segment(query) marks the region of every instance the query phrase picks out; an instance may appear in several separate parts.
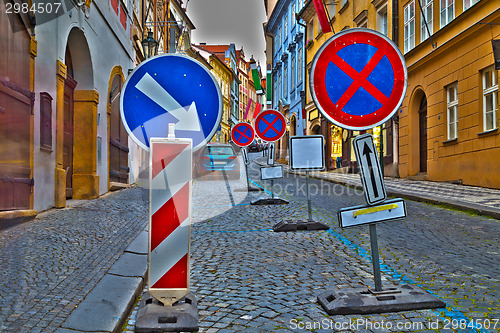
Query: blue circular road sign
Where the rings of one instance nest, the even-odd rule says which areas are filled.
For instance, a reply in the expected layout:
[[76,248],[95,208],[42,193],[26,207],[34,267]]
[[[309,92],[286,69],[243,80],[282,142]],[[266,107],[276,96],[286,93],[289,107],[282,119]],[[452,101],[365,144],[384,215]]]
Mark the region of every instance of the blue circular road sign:
[[231,135],[232,141],[237,145],[241,147],[245,147],[251,144],[255,137],[255,133],[253,128],[251,124],[241,122],[237,124],[232,128]]
[[218,83],[208,69],[197,61],[187,56],[176,54],[164,54],[150,59],[140,64],[134,71],[127,80],[122,91],[120,103],[122,121],[127,132],[136,143],[144,149],[149,150],[149,141],[151,137],[168,137],[168,123],[175,123],[175,137],[180,138],[191,138],[193,142],[193,149],[197,150],[209,142],[218,129],[222,116],[222,97]]

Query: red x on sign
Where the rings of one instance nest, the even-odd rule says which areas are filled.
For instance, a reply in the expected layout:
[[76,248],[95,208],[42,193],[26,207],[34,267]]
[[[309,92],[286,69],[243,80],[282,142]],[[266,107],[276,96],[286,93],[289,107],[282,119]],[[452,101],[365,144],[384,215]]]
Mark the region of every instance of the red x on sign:
[[311,71],[311,91],[313,99],[320,112],[330,121],[340,127],[351,130],[365,130],[380,125],[389,119],[399,107],[405,95],[407,82],[407,71],[403,56],[397,47],[385,36],[375,31],[364,28],[354,28],[336,34],[324,43],[313,59]]
[[231,131],[231,137],[233,142],[237,145],[241,147],[245,147],[251,144],[255,137],[255,133],[253,128],[251,124],[240,122],[233,127]]
[[278,140],[282,137],[286,130],[286,121],[283,115],[279,112],[275,110],[265,110],[256,117],[254,125],[255,131],[258,136],[265,141],[269,142],[273,142]]

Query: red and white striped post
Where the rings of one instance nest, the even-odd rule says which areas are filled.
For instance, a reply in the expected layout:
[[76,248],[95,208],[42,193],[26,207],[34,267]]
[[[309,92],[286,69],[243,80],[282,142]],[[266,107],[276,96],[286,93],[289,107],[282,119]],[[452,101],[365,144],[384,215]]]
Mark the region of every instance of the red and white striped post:
[[148,288],[149,294],[165,305],[171,305],[189,293],[190,262],[191,198],[192,174],[192,139],[161,138],[150,138],[150,203]]

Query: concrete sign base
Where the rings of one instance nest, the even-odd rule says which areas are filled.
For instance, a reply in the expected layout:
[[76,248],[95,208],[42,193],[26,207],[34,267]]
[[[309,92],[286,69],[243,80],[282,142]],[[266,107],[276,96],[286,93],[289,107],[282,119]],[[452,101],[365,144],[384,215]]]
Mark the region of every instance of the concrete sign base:
[[290,220],[285,220],[280,222],[273,226],[273,231],[276,232],[301,231],[326,230],[330,228],[323,223],[312,220],[298,220],[294,221]]
[[196,297],[190,293],[177,302],[170,306],[164,306],[157,300],[145,292],[143,295],[140,305],[135,326],[135,332],[147,333],[158,332],[193,332],[199,330],[198,318],[197,301]]
[[404,311],[421,309],[442,308],[446,308],[446,303],[417,286],[413,285],[403,285],[394,287],[387,288],[382,291],[376,291],[364,289],[347,289],[338,291],[328,290],[317,296],[318,301],[329,315],[344,314],[368,314],[390,312]]

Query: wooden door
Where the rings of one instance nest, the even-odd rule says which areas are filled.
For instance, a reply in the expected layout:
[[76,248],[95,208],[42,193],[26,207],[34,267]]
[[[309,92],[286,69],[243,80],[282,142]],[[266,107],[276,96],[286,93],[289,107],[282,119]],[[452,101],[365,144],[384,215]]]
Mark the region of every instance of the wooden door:
[[73,93],[77,83],[72,77],[68,75],[65,81],[64,96],[64,122],[63,157],[63,169],[66,170],[66,197],[71,199],[73,192],[72,180],[73,170],[73,147],[74,125],[74,104]]
[[420,104],[419,115],[419,132],[420,162],[420,172],[427,172],[427,100],[425,94],[422,99]]
[[111,88],[110,97],[111,110],[110,121],[109,153],[109,178],[111,182],[128,183],[128,176],[129,172],[128,161],[128,154],[129,150],[128,145],[128,135],[122,123],[121,119],[119,106],[120,102],[120,97],[122,86],[122,78],[117,74],[113,79]]
[[30,149],[32,142],[30,127],[32,119],[32,108],[34,96],[30,89],[30,33],[26,21],[27,16],[23,14],[7,13],[5,4],[10,2],[0,1],[0,52],[0,211],[27,209],[31,209],[31,197],[33,184]]

